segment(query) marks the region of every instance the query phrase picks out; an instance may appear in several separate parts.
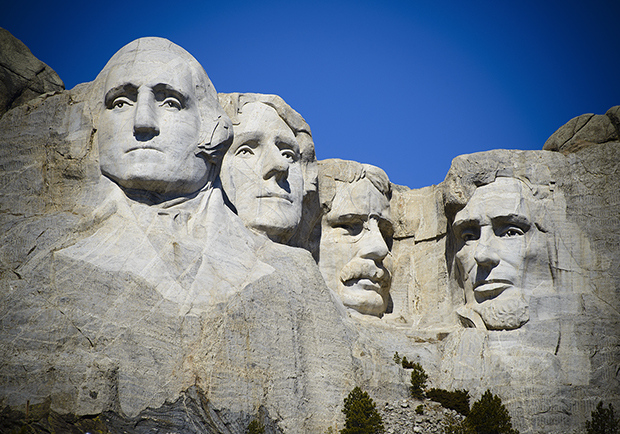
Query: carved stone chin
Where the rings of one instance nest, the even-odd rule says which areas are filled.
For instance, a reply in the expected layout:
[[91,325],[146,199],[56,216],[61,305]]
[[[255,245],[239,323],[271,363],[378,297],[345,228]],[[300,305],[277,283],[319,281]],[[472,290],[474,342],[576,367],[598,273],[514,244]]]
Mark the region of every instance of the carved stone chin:
[[473,306],[473,310],[479,314],[487,328],[491,330],[509,330],[519,328],[529,321],[529,306],[521,294],[516,294],[512,296],[498,297]]

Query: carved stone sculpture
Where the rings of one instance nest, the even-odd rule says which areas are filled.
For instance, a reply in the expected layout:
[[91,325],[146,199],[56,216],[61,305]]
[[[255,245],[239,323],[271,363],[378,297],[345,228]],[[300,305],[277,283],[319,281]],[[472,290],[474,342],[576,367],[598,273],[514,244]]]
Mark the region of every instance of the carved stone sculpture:
[[[100,226],[95,233],[56,253],[57,259],[85,261],[103,270],[128,272],[149,282],[167,299],[195,309],[220,302],[247,282],[270,271],[270,267],[260,265],[252,251],[252,238],[226,206],[219,188],[214,186],[222,158],[232,140],[232,124],[219,104],[215,90],[203,68],[189,53],[169,41],[159,38],[141,38],[127,45],[114,55],[93,83],[90,95],[90,104],[96,130],[94,141],[99,150],[99,163],[103,176],[98,186],[101,202],[91,216]],[[223,270],[219,255],[226,257],[227,271]],[[220,278],[220,274],[230,274],[226,279]]]
[[[249,230],[225,204],[218,178],[219,161],[230,141],[231,129],[201,66],[181,48],[157,37],[134,41],[117,54],[96,81],[56,95],[49,95],[9,111],[0,120],[0,146],[5,190],[0,191],[0,208],[12,210],[2,214],[0,293],[0,345],[0,405],[22,409],[29,404],[46,405],[47,411],[77,416],[105,414],[110,432],[129,425],[140,433],[153,411],[166,416],[169,428],[179,432],[242,432],[259,413],[275,432],[321,432],[341,417],[339,406],[356,374],[351,348],[356,336],[323,280],[312,256],[305,250],[278,244]],[[302,138],[301,154],[314,162],[313,150]],[[173,419],[181,407],[184,417]],[[317,187],[312,179],[304,189]],[[180,73],[168,76],[169,67]]]
[[142,38],[127,45],[113,56],[94,82],[93,92],[102,94],[93,96],[94,110],[98,112],[98,141],[101,172],[115,182],[130,196],[137,195],[141,202],[156,203],[175,198],[194,194],[213,182],[218,172],[219,161],[230,144],[232,137],[231,123],[219,104],[215,90],[201,65],[186,51],[164,39],[156,38]]
[[582,426],[599,400],[620,407],[620,152],[619,106],[603,115],[586,115],[573,119],[555,133],[540,152],[497,150],[456,157],[443,183],[415,190],[391,184],[382,169],[352,161],[328,160],[316,164],[311,132],[304,120],[276,95],[234,94],[216,94],[203,68],[185,50],[161,38],[142,38],[118,51],[94,82],[30,99],[29,92],[0,117],[0,402],[0,430],[33,429],[38,432],[124,432],[142,434],[163,430],[193,434],[245,432],[252,419],[261,419],[267,433],[315,433],[343,426],[342,401],[356,384],[363,387],[378,403],[409,397],[410,371],[394,363],[394,352],[425,367],[430,387],[468,390],[473,401],[488,389],[502,398],[521,434],[572,432]]
[[351,161],[335,160],[324,160],[319,163],[319,195],[324,214],[321,221],[321,231],[319,253],[319,268],[329,287],[338,294],[345,306],[365,315],[383,316],[388,305],[391,276],[388,264],[392,241],[393,230],[389,212],[389,200],[391,196],[390,184],[386,174],[380,168]]
[[[608,189],[617,187],[618,181],[608,175],[616,170],[619,161],[617,144],[590,145],[574,155],[565,156],[558,152],[497,150],[456,157],[442,186],[449,231],[445,255],[453,284],[455,310],[468,328],[457,329],[443,340],[442,371],[447,373],[440,382],[444,388],[467,388],[475,397],[491,386],[501,394],[521,432],[566,432],[585,421],[591,408],[592,396],[614,403],[618,398],[620,389],[611,360],[618,352],[618,312],[609,301],[616,298],[610,270],[611,264],[604,249],[591,244],[585,234],[589,224],[579,225],[583,215],[591,215],[593,207],[582,205],[583,198],[588,197],[588,204],[596,205],[599,192],[608,190],[607,201],[615,195]],[[614,232],[614,222],[610,221],[607,226]]]
[[547,247],[539,210],[530,188],[523,182],[514,178],[498,178],[494,182],[477,188],[465,207],[456,214],[453,224],[453,230],[457,239],[456,272],[465,292],[466,305],[458,312],[469,324],[490,329],[512,329],[520,327],[529,320],[529,297],[534,288],[540,284],[541,274],[539,270],[548,262]]
[[232,145],[224,157],[221,174],[222,186],[229,200],[247,227],[264,234],[274,241],[287,244],[301,223],[303,199],[308,193],[316,190],[316,161],[310,129],[306,122],[277,95],[234,94],[220,94],[220,101],[233,121],[235,137]]

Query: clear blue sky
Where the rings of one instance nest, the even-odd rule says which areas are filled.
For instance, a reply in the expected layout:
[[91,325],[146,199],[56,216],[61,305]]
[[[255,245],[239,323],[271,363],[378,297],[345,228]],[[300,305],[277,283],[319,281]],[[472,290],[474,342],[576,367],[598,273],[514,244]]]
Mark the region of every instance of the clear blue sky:
[[561,125],[581,113],[602,113],[620,102],[620,0],[511,1],[320,1],[159,1],[56,2],[34,0],[3,5],[0,24],[25,43],[37,57],[55,69],[68,88],[93,79],[114,52],[133,39],[144,36],[164,36],[188,50],[202,63],[218,91],[276,93],[303,115],[312,128],[318,158],[352,159],[384,168],[393,182],[415,188],[442,182],[455,155],[493,149],[541,149],[545,140]]

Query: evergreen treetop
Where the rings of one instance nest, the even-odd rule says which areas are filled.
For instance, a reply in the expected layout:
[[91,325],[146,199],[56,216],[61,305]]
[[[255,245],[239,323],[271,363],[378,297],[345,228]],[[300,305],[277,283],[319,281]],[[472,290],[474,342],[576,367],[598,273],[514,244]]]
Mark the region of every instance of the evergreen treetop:
[[487,389],[480,399],[473,404],[465,421],[477,434],[518,434],[518,431],[512,428],[511,417],[505,406],[503,405],[500,397],[493,394]]
[[345,428],[340,431],[341,434],[380,434],[384,432],[384,428],[382,419],[376,408],[374,401],[370,397],[367,392],[363,391],[358,387],[355,387],[344,400],[344,407],[342,411],[345,415]]

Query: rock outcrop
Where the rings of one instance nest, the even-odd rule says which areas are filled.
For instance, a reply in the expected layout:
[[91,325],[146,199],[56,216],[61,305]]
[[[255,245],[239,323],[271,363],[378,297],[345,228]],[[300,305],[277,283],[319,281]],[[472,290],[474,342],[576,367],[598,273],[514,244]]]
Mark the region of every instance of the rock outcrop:
[[566,124],[556,131],[552,135],[544,144],[543,149],[551,151],[558,151],[564,154],[574,153],[582,148],[595,144],[601,144],[611,142],[618,142],[620,139],[620,106],[616,106],[609,109],[605,115],[587,114],[581,115],[572,119]]
[[64,84],[55,71],[32,55],[31,51],[20,41],[4,29],[0,28],[0,117],[7,111],[41,95],[48,92],[55,92],[64,90]]

